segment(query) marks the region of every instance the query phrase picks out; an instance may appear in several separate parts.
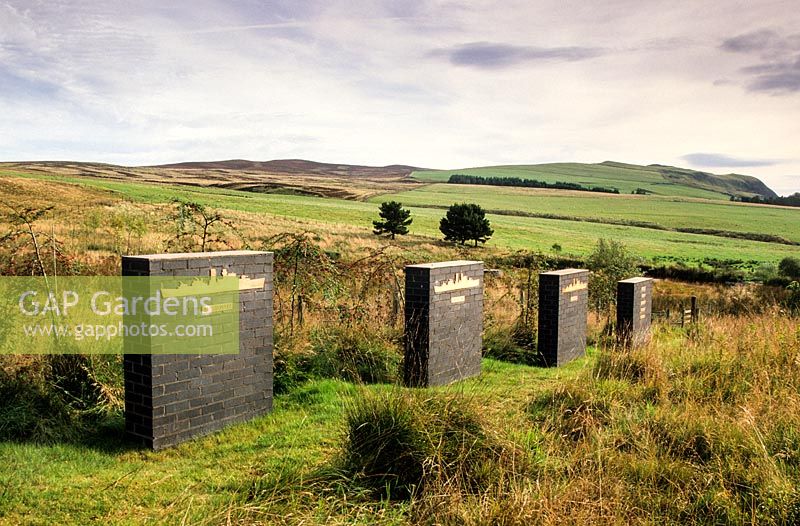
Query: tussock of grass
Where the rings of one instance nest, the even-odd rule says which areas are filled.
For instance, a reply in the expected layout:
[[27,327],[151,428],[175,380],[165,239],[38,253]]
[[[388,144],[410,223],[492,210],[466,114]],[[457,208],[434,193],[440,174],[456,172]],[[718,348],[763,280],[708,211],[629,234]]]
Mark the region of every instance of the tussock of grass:
[[286,349],[279,346],[275,356],[275,365],[274,388],[276,393],[284,393],[295,389],[309,380],[328,378],[344,380],[358,384],[394,383],[398,380],[402,355],[400,347],[384,332],[376,328],[350,326],[322,328],[314,331],[308,336],[305,348],[297,341],[292,342],[292,348]]
[[114,360],[110,361],[104,356],[89,357],[77,355],[54,355],[37,357],[28,361],[25,365],[12,371],[0,370],[0,440],[30,441],[40,443],[68,442],[80,439],[101,420],[121,407],[121,391],[119,387],[121,372],[110,372],[120,365]]
[[483,356],[511,363],[526,365],[537,365],[541,363],[541,357],[536,349],[537,335],[533,329],[520,323],[516,323],[509,328],[504,326],[492,327],[486,332],[483,342]]
[[436,487],[456,487],[464,491],[477,491],[487,486],[496,475],[503,452],[503,444],[486,427],[472,401],[460,395],[439,392],[409,391],[396,389],[385,393],[371,394],[366,392],[349,406],[346,413],[346,435],[340,460],[342,469],[357,486],[366,488],[374,495],[383,495],[393,499],[401,499],[428,494]]

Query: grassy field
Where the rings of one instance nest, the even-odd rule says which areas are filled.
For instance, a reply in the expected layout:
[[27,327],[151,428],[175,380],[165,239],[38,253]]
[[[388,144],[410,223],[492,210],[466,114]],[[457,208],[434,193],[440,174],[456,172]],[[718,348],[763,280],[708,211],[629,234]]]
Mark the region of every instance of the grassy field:
[[[775,263],[784,257],[797,254],[797,247],[778,244],[624,226],[489,214],[495,233],[488,246],[504,249],[521,249],[550,251],[553,244],[558,243],[564,252],[579,255],[588,254],[600,237],[613,238],[625,243],[631,251],[643,258],[654,261],[679,259],[689,262],[713,258]],[[42,182],[41,199],[53,198],[55,204],[65,182],[76,187],[108,192],[109,199],[123,199],[138,203],[165,204],[176,198],[188,199],[218,209],[248,213],[253,220],[280,219],[288,228],[337,230],[348,224],[352,231],[370,237],[372,220],[378,216],[376,203],[303,196],[258,193],[200,187],[123,182],[82,177],[36,176],[5,173],[8,181],[33,180]],[[398,241],[402,244],[434,243],[442,237],[437,227],[443,210],[412,206],[414,221],[411,231],[414,236]],[[442,206],[452,204],[453,196],[426,196],[423,189],[420,199],[427,202],[439,201]],[[772,214],[774,209],[749,207],[731,207],[732,211],[741,211]],[[775,231],[786,234],[785,226],[795,224],[785,221],[779,226],[776,220]],[[666,206],[696,206],[690,203],[671,204],[666,200]],[[644,207],[641,219],[647,220],[650,207]],[[404,193],[374,199],[402,198]],[[713,216],[712,205],[708,204],[709,216]],[[623,197],[613,197],[623,203]],[[603,203],[595,203],[597,210]],[[471,192],[481,189],[467,188]]]
[[[391,384],[359,385],[333,380],[314,380],[276,398],[274,413],[165,451],[150,453],[120,439],[121,419],[116,416],[81,440],[47,445],[27,442],[0,442],[0,524],[234,524],[653,524],[792,524],[800,518],[800,442],[797,437],[798,339],[796,320],[766,315],[758,317],[709,319],[691,332],[659,327],[651,344],[631,354],[617,350],[595,351],[563,368],[546,370],[484,359],[482,376],[444,388],[408,390]],[[409,500],[377,499],[337,465],[347,452],[346,419],[356,401],[376,399],[381,400],[444,400],[462,415],[480,438],[514,455],[487,461],[484,483],[470,489],[437,478],[435,471],[424,475],[430,484]],[[391,430],[377,442],[394,448]]]
[[[404,262],[491,256],[513,248],[546,249],[558,242],[566,253],[587,254],[601,237],[624,241],[632,253],[651,258],[732,258],[771,261],[797,253],[797,247],[625,226],[491,214],[495,235],[488,248],[464,250],[437,241],[440,209],[413,206],[412,234],[391,243],[370,233],[377,203],[79,177],[65,177],[0,173],[0,197],[15,206],[55,207],[34,225],[42,240],[54,235],[67,257],[100,261],[90,271],[118,274],[120,254],[165,251],[174,229],[172,198],[192,200],[217,209],[237,228],[224,234],[239,247],[282,232],[310,231],[309,240],[341,264],[307,268],[301,292],[308,293],[304,324],[295,330],[289,297],[295,286],[287,260],[276,258],[275,330],[276,395],[273,413],[165,451],[149,452],[122,438],[120,365],[117,360],[77,370],[103,389],[102,403],[86,411],[90,415],[67,423],[74,430],[45,443],[7,433],[27,417],[19,408],[29,407],[36,428],[60,414],[45,402],[62,399],[57,388],[42,392],[49,365],[24,355],[0,361],[0,379],[28,376],[31,388],[2,388],[0,412],[0,524],[344,524],[762,524],[778,525],[800,523],[800,328],[784,307],[766,300],[771,292],[757,285],[719,288],[729,311],[711,311],[712,299],[697,293],[701,287],[658,281],[655,300],[682,304],[688,295],[698,295],[704,311],[700,324],[685,328],[656,323],[651,343],[633,351],[606,346],[604,314],[589,314],[589,355],[558,369],[543,369],[484,359],[482,376],[444,388],[410,390],[391,383],[369,385],[341,380],[347,358],[386,365],[388,382],[396,381],[402,329],[390,319],[391,281],[365,282],[373,274],[401,276]],[[346,465],[355,407],[365,400],[388,409],[393,427],[375,437],[376,449],[396,447],[407,430],[432,439],[428,429],[441,429],[462,448],[446,463],[441,440],[428,442],[417,492],[409,499],[388,500],[366,487],[358,466]],[[502,276],[485,279],[484,344],[487,354],[510,349],[520,313],[518,294],[526,273],[505,268]],[[413,407],[453,410],[410,423],[391,412],[397,399]],[[143,221],[139,235],[126,233],[125,217]],[[695,202],[650,198],[636,202],[694,206]],[[767,224],[794,227],[791,221],[772,218]],[[329,285],[313,280],[321,274],[335,277]],[[465,487],[455,475],[478,476]],[[329,365],[308,367],[309,356]],[[18,404],[26,395],[40,405]],[[451,194],[435,196],[449,205]],[[513,192],[501,200],[520,201]],[[672,215],[662,208],[661,222]]]
[[552,163],[550,164],[497,166],[435,171],[417,171],[412,174],[414,178],[428,182],[446,182],[453,173],[490,177],[518,177],[524,179],[533,179],[549,183],[567,182],[590,186],[616,187],[624,194],[629,194],[637,188],[645,189],[657,195],[665,195],[714,199],[729,199],[724,193],[686,186],[668,181],[656,170],[634,165],[621,165],[609,166],[600,164]]
[[[358,386],[341,381],[319,380],[275,399],[275,410],[269,415],[162,452],[146,451],[122,439],[122,418],[113,419],[82,443],[46,445],[0,442],[0,524],[84,524],[99,520],[106,524],[149,523],[182,524],[223,524],[230,513],[235,520],[251,512],[266,523],[288,521],[300,510],[292,509],[292,499],[318,508],[317,521],[324,525],[326,516],[348,512],[346,503],[314,502],[315,496],[306,494],[293,495],[270,510],[259,510],[260,502],[251,500],[254,492],[284,478],[288,480],[311,476],[333,456],[343,437],[344,429],[343,414],[346,406],[366,391],[379,392],[406,391],[393,385]],[[588,364],[585,360],[575,362],[565,369],[538,369],[485,360],[483,377],[440,390],[461,392],[483,397],[498,405],[511,400],[521,406],[531,394],[539,392],[564,375],[571,375]],[[389,514],[401,522],[404,507],[373,514]]]
[[[408,206],[431,205],[449,205],[456,202],[470,202],[479,204],[488,210],[504,210],[616,221],[645,221],[668,228],[703,228],[778,235],[800,243],[800,210],[783,207],[769,207],[700,199],[631,195],[599,195],[594,193],[469,185],[434,184],[391,196]],[[376,203],[386,199],[386,195],[370,199]]]

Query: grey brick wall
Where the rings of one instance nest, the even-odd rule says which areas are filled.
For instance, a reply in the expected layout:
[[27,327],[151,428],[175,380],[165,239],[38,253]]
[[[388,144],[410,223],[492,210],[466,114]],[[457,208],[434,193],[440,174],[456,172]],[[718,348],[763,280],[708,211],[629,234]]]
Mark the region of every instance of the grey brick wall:
[[618,282],[617,293],[617,332],[619,343],[626,345],[641,345],[649,339],[652,313],[652,298],[653,282],[651,278],[637,277],[624,280]]
[[406,342],[404,368],[404,382],[410,386],[431,386],[442,385],[480,374],[483,320],[483,263],[474,261],[450,261],[439,263],[412,265],[405,267],[406,291],[405,320]]
[[232,423],[245,421],[270,411],[272,407],[273,367],[273,254],[268,252],[229,251],[223,252],[126,256],[122,259],[122,276],[209,276],[213,268],[219,276],[224,269],[229,273],[256,279],[264,278],[263,289],[239,290],[239,354],[125,354],[124,360],[126,432],[155,450],[178,444],[190,438],[210,433]]
[[580,269],[566,269],[539,274],[539,303],[537,348],[541,364],[548,367],[561,366],[585,354],[588,299],[588,283],[589,271]]

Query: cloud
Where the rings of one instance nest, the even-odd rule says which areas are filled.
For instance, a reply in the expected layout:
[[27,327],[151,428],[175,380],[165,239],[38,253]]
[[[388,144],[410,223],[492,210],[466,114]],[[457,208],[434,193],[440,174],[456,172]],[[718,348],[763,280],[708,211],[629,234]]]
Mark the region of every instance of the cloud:
[[775,31],[763,29],[756,31],[750,32],[726,39],[721,43],[721,48],[726,51],[740,53],[763,52],[773,48],[782,46],[783,41]]
[[[157,0],[0,0],[0,160],[69,158],[139,165],[212,158],[308,158],[325,161],[380,165],[399,163],[438,167],[566,161],[595,162],[608,158],[638,163],[688,164],[673,152],[744,152],[755,160],[793,159],[742,171],[773,178],[800,171],[795,153],[800,124],[795,87],[800,13],[785,3],[748,2],[720,17],[718,8],[698,10],[691,0],[659,4],[630,0],[593,3],[556,0],[394,0],[178,0],[170,3]],[[790,178],[770,186],[792,192],[800,182]],[[654,40],[652,27],[662,28]]]
[[574,46],[568,47],[549,47],[521,46],[508,44],[487,42],[473,42],[445,49],[438,49],[431,52],[430,56],[445,57],[454,65],[473,67],[481,69],[495,69],[508,67],[523,63],[547,61],[568,62],[586,60],[598,57],[605,52],[599,48]]
[[800,92],[800,55],[799,53],[794,61],[774,63],[769,63],[743,68],[742,72],[752,75],[754,78],[748,85],[748,89],[752,91],[761,91],[775,93]]
[[749,79],[746,83],[746,88],[752,92],[764,92],[774,94],[784,94],[800,92],[800,34],[783,36],[772,30],[762,29],[725,39],[720,46],[724,51],[755,56],[761,59],[760,63],[740,68],[740,72]]
[[723,154],[713,153],[691,153],[681,157],[694,166],[706,168],[731,168],[772,166],[778,164],[780,161],[764,159],[752,159],[740,158]]

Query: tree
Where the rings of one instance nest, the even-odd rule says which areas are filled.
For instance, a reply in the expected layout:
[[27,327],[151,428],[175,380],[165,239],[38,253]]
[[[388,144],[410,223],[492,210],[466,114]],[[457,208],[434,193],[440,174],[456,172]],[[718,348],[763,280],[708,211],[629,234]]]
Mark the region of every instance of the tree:
[[782,275],[791,279],[796,280],[800,279],[800,259],[792,257],[784,257],[779,263],[778,267],[779,271]]
[[617,281],[636,276],[639,272],[637,260],[621,242],[600,238],[596,247],[587,259],[587,266],[592,272],[589,282],[589,298],[592,308],[597,312],[609,312],[610,307],[616,303]]
[[413,221],[410,217],[411,212],[409,210],[402,208],[401,203],[394,201],[384,202],[380,205],[379,215],[382,220],[377,220],[373,221],[375,235],[389,234],[392,240],[397,235],[404,235],[408,233],[408,227]]
[[170,248],[192,251],[198,248],[200,252],[205,252],[211,245],[222,246],[226,248],[230,246],[224,234],[227,229],[234,229],[233,224],[221,216],[217,211],[210,209],[199,203],[174,198],[175,211],[171,218],[175,226],[175,235],[169,243]]
[[462,204],[452,204],[447,211],[446,216],[440,220],[440,230],[444,235],[445,241],[450,241],[457,242],[463,245],[466,241],[473,240],[476,247],[479,242],[484,243],[492,236],[494,231],[490,226],[490,222],[485,216],[485,211],[477,204],[462,203]]

